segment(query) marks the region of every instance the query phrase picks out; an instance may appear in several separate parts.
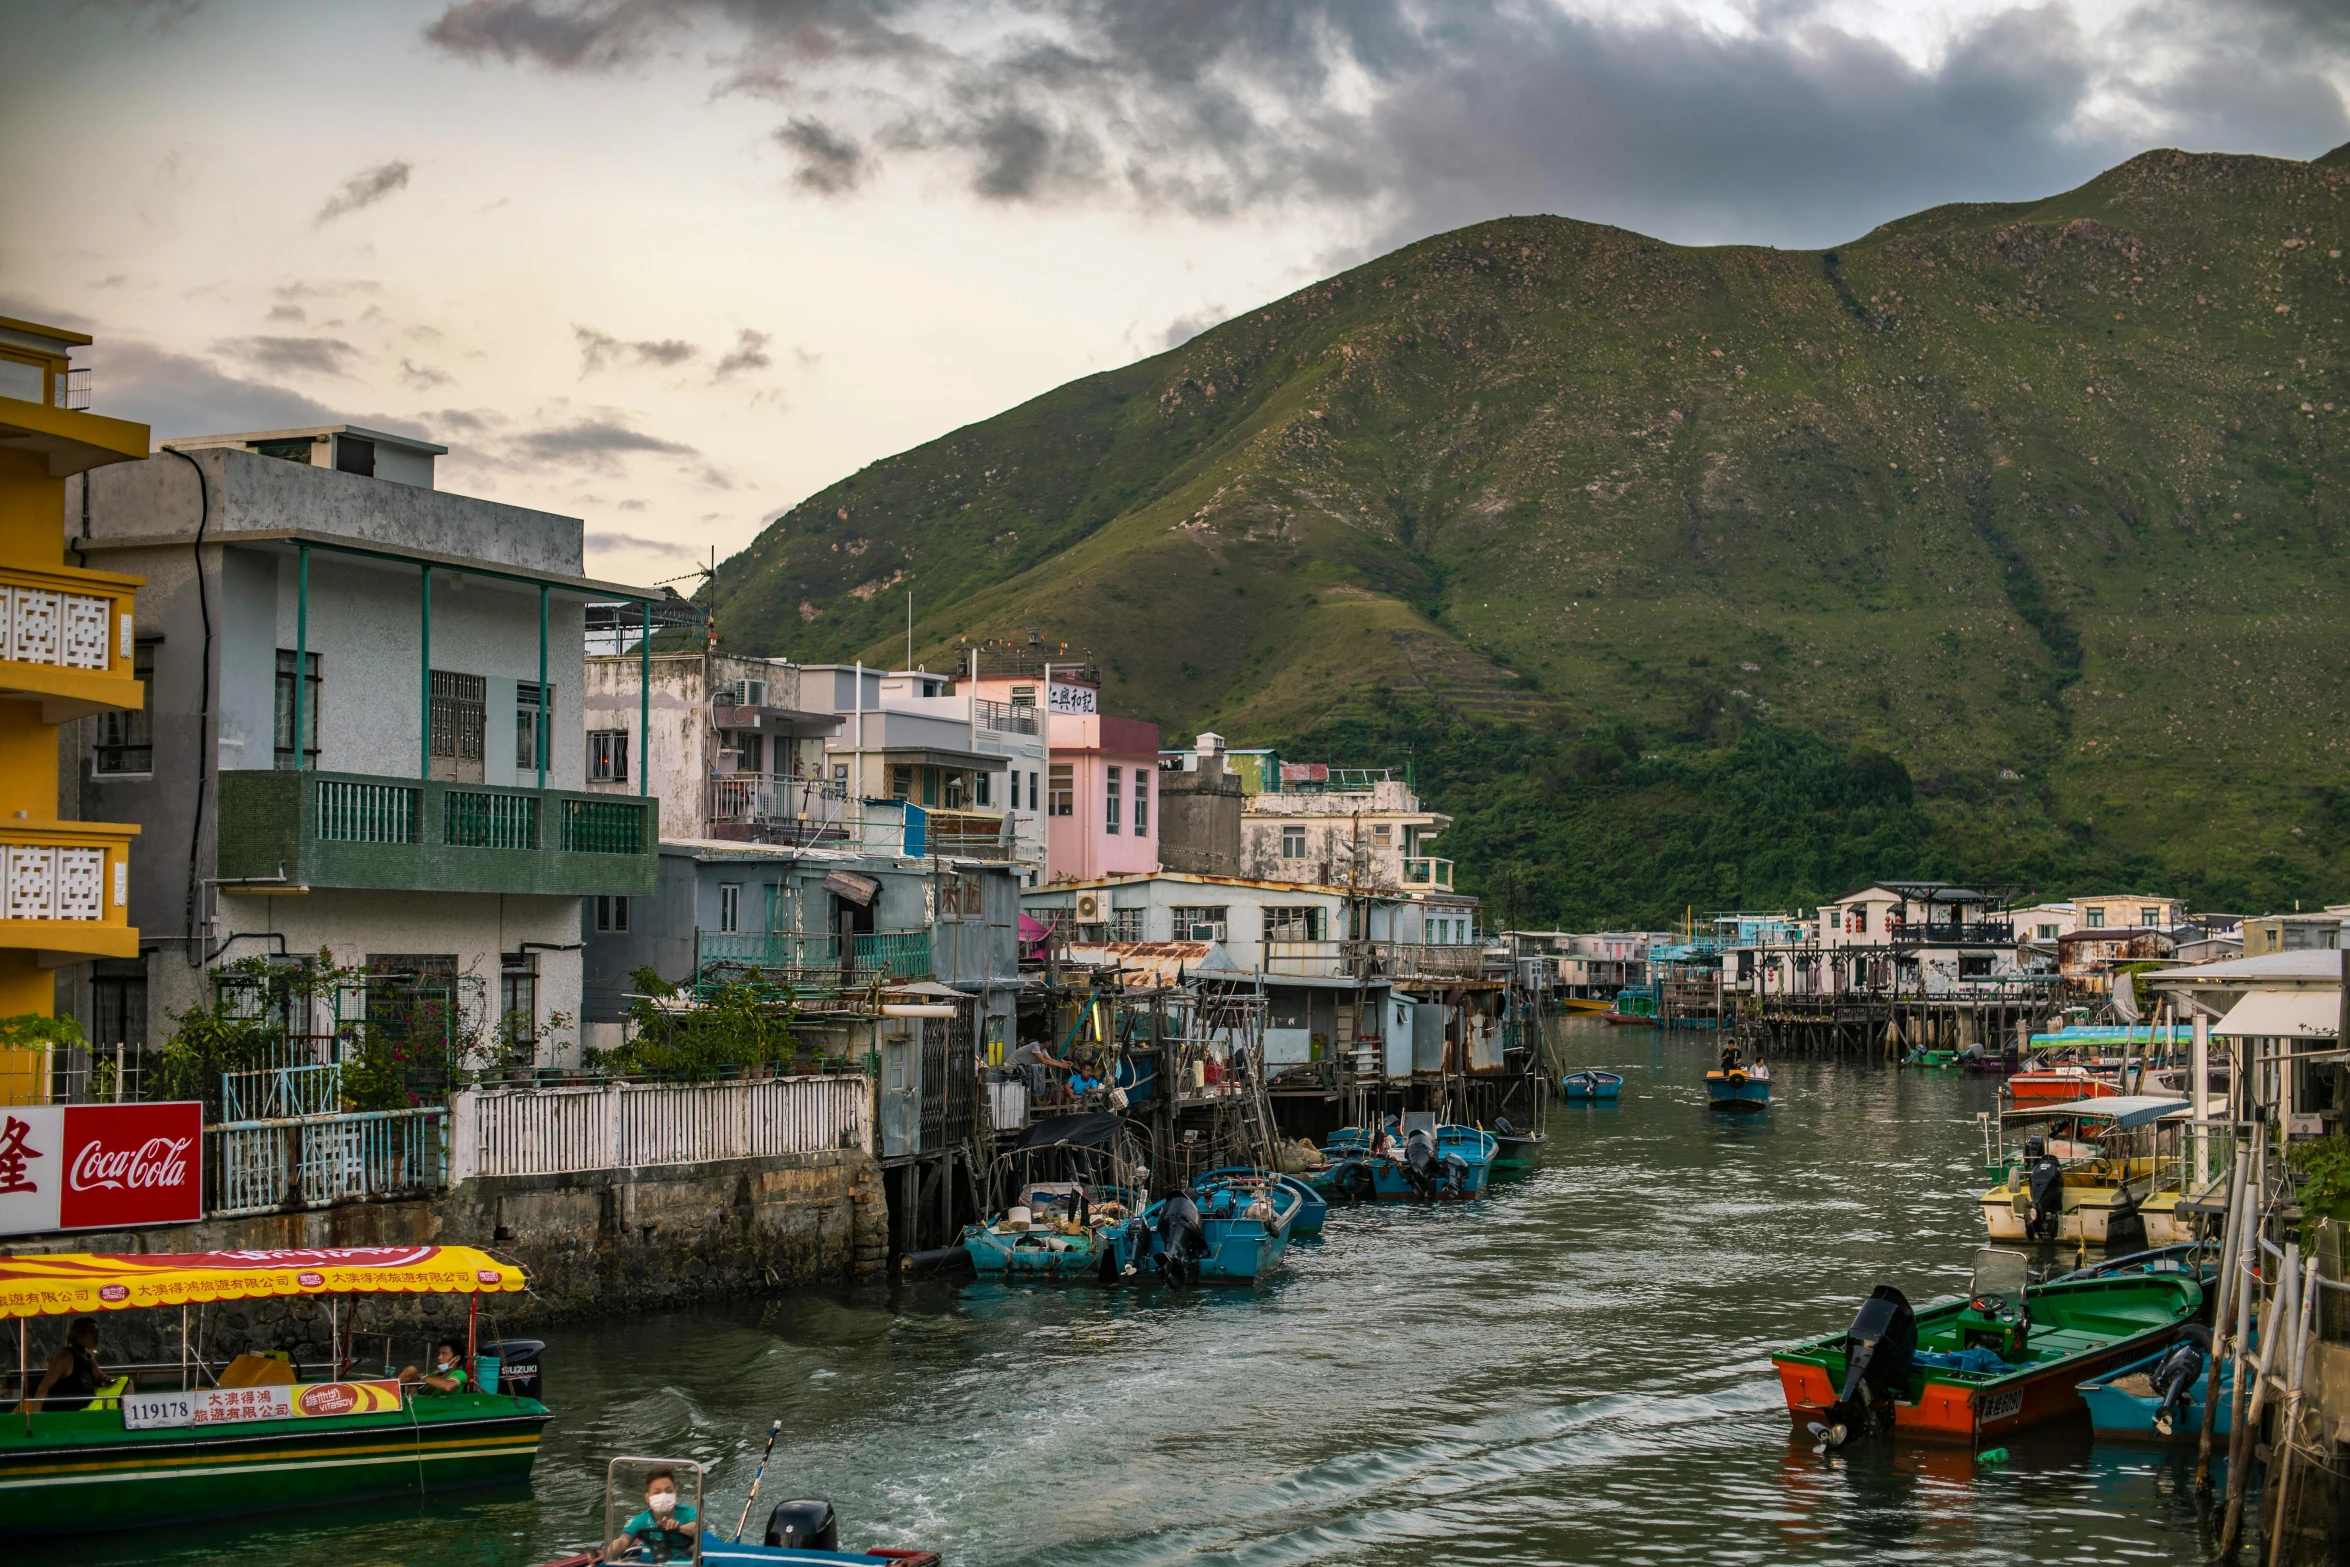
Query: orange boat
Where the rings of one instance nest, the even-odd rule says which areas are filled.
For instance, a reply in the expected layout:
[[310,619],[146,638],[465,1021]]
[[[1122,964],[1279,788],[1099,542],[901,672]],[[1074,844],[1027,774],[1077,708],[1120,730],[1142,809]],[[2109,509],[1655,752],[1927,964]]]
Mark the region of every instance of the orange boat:
[[2202,1285],[2186,1274],[2155,1273],[2068,1279],[2031,1288],[2022,1254],[1987,1249],[1977,1254],[1971,1295],[1913,1313],[1898,1291],[1880,1286],[1849,1331],[1774,1354],[1790,1418],[1826,1449],[1878,1430],[1922,1442],[1991,1443],[2084,1410],[2078,1384],[2161,1349],[2203,1307]]
[[2007,1086],[2010,1103],[2019,1108],[2034,1105],[2063,1103],[2079,1099],[2117,1095],[2119,1090],[2117,1074],[2104,1073],[2082,1065],[2069,1065],[2036,1067],[2017,1071],[2009,1075]]

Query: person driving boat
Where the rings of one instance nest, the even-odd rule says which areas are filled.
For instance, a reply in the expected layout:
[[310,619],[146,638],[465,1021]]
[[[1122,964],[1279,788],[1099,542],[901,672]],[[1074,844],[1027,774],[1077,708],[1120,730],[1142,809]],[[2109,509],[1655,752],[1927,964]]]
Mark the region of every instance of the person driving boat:
[[691,1558],[694,1553],[694,1538],[698,1531],[697,1510],[681,1500],[674,1475],[669,1470],[657,1470],[648,1477],[645,1494],[646,1506],[624,1525],[622,1533],[610,1542],[604,1555],[608,1561],[659,1562]]

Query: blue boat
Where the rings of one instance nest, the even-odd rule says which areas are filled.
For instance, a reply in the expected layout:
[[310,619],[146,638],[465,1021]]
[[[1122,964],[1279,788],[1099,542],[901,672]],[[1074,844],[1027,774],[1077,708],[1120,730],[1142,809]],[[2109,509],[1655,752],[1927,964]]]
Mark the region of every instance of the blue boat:
[[[1290,1237],[1294,1239],[1320,1234],[1327,1215],[1328,1205],[1323,1196],[1304,1180],[1294,1175],[1284,1173],[1275,1177],[1280,1184],[1296,1193],[1300,1200],[1298,1211],[1290,1223]],[[1210,1181],[1231,1177],[1258,1176],[1263,1173],[1249,1167],[1224,1167],[1209,1173],[1204,1179]]]
[[1270,1272],[1279,1264],[1291,1236],[1291,1228],[1304,1199],[1278,1176],[1252,1170],[1238,1175],[1212,1175],[1152,1205],[1115,1235],[1124,1278],[1161,1278],[1178,1287],[1201,1281],[1250,1281]]
[[1623,1079],[1620,1075],[1594,1069],[1567,1074],[1562,1080],[1562,1091],[1567,1100],[1614,1100],[1618,1098]]
[[1308,1183],[1327,1197],[1356,1202],[1457,1201],[1477,1197],[1487,1186],[1498,1149],[1496,1138],[1479,1128],[1448,1124],[1415,1128],[1399,1140],[1383,1130],[1377,1134],[1353,1127],[1334,1133],[1322,1150],[1332,1162],[1307,1177]]
[[1032,1182],[1021,1189],[1019,1201],[991,1221],[965,1227],[959,1241],[979,1274],[1040,1278],[1118,1277],[1129,1259],[1116,1244],[1137,1213],[1134,1195],[1125,1189],[1065,1182]]
[[[2202,1428],[2204,1395],[2208,1373],[2208,1337],[2197,1330],[2194,1335],[2076,1386],[2088,1409],[2095,1437],[2101,1440],[2154,1443],[2198,1442]],[[2231,1433],[2232,1367],[2223,1364],[2219,1375],[2214,1434],[2225,1437]]]
[[1706,1073],[1706,1084],[1711,1106],[1716,1109],[1744,1112],[1765,1109],[1770,1103],[1771,1083],[1767,1075],[1756,1076],[1742,1069],[1733,1069],[1727,1072],[1717,1070]]
[[[941,1556],[927,1550],[879,1549],[868,1552],[840,1548],[836,1515],[829,1501],[790,1497],[761,1501],[758,1487],[768,1463],[763,1456],[749,1499],[730,1518],[707,1493],[705,1467],[692,1459],[616,1458],[608,1463],[603,1543],[548,1563],[543,1567],[605,1567],[609,1564],[720,1562],[735,1567],[941,1567]],[[769,1454],[782,1425],[779,1420],[769,1431]],[[661,1512],[653,1509],[657,1490],[667,1493]],[[729,1539],[729,1535],[752,1534],[751,1539]]]

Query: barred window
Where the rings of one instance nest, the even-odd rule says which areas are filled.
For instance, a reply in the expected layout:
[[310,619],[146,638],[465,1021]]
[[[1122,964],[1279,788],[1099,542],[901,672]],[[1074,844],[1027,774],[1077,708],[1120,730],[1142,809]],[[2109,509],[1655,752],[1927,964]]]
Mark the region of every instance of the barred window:
[[107,711],[97,715],[95,772],[102,775],[141,775],[151,773],[153,758],[154,665],[155,641],[137,641],[133,654],[133,674],[143,685],[143,704],[137,711]]

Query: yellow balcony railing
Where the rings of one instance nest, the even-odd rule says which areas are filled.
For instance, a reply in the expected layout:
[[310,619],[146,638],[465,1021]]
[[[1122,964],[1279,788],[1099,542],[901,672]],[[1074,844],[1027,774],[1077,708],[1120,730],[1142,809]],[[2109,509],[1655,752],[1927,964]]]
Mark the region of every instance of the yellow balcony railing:
[[0,946],[110,957],[136,957],[138,933],[128,922],[128,849],[140,829],[136,825],[86,822],[9,822],[0,825]]
[[109,708],[136,708],[142,705],[141,685],[133,671],[133,597],[143,578],[67,568],[49,569],[0,566],[0,694],[41,698],[44,721],[57,723]]

